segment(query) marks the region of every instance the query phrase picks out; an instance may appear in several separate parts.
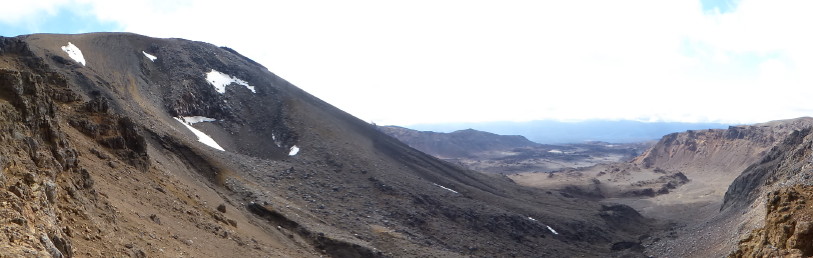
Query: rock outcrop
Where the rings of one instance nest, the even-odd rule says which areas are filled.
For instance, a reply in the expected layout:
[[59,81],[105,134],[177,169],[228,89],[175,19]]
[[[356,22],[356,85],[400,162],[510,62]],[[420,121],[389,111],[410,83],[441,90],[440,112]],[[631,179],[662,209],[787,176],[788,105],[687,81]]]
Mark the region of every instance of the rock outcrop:
[[728,257],[813,257],[813,186],[805,185],[796,185],[791,187],[783,188],[769,193],[766,197],[766,212],[764,220],[764,226],[755,230],[741,240],[736,251],[732,252]]
[[[78,164],[78,153],[62,130],[64,124],[59,115],[59,105],[70,105],[77,101],[77,96],[71,93],[63,76],[45,69],[43,63],[34,58],[23,42],[16,39],[0,38],[0,55],[18,57],[5,59],[5,64],[0,67],[0,144],[4,146],[0,150],[0,211],[3,229],[0,233],[0,248],[4,256],[74,257],[74,250],[70,236],[71,226],[62,219],[67,212],[87,213],[87,209],[78,204],[94,200],[98,196],[91,187],[93,181],[86,176],[86,170]],[[103,204],[89,209],[107,209]],[[8,66],[15,66],[22,69],[13,69]],[[63,207],[80,206],[70,209]]]

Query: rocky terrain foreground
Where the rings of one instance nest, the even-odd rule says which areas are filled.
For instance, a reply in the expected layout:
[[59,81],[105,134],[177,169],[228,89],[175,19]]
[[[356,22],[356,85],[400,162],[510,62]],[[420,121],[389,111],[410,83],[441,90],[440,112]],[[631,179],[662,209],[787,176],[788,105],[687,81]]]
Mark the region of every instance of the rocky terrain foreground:
[[252,60],[228,48],[180,39],[159,39],[124,33],[98,33],[75,35],[39,34],[0,39],[0,253],[4,257],[461,257],[572,257],[643,256],[639,240],[661,229],[661,225],[626,206],[555,191],[519,186],[504,176],[484,174],[460,168],[416,150],[288,83]]

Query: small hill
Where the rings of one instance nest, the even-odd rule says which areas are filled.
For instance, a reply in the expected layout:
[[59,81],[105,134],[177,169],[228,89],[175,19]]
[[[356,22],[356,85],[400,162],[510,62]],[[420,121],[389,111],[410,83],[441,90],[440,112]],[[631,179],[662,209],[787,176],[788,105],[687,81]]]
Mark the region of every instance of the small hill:
[[502,151],[520,148],[541,147],[542,145],[530,141],[523,136],[515,135],[501,135],[470,129],[456,131],[449,133],[442,133],[427,131],[420,131],[394,126],[380,126],[378,129],[387,134],[396,138],[414,148],[422,151],[428,154],[441,158],[471,158],[479,156],[478,154],[485,152]]

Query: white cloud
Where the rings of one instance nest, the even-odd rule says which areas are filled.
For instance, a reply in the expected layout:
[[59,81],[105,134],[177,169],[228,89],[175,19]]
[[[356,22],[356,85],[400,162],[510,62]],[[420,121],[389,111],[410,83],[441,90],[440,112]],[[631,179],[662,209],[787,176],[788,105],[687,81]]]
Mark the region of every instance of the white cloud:
[[35,16],[42,15],[54,15],[58,9],[63,6],[70,3],[70,0],[28,0],[26,1],[4,1],[2,8],[0,8],[0,22],[14,24],[18,24]]
[[417,1],[399,2],[367,1],[185,1],[139,0],[127,1],[75,0],[90,6],[93,13],[103,20],[119,23],[128,31],[159,37],[180,37],[228,46],[265,65],[272,71],[317,96],[363,119],[381,124],[400,124],[461,121],[554,119],[568,120],[597,118],[659,120],[753,122],[803,115],[813,107],[805,101],[792,102],[782,98],[783,92],[810,92],[802,87],[813,82],[813,48],[813,39],[805,34],[807,24],[813,24],[813,2],[801,0],[740,0],[734,8],[723,13],[704,11],[699,1],[657,1],[641,0],[619,1]]

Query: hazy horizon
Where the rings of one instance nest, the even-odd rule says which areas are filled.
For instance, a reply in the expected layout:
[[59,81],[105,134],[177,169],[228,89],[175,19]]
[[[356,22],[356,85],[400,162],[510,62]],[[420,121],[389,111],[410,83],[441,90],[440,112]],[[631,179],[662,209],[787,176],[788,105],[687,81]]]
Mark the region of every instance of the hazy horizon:
[[420,124],[400,127],[421,131],[428,131],[448,133],[460,130],[473,129],[503,135],[521,135],[534,142],[545,144],[568,144],[595,141],[613,143],[631,143],[657,140],[670,133],[683,132],[688,130],[724,129],[735,124],[715,123],[652,122],[646,122],[626,120],[611,121],[607,120],[593,120],[577,122],[567,122],[548,120],[540,120],[536,121],[516,122],[505,121],[497,122],[457,123]]

